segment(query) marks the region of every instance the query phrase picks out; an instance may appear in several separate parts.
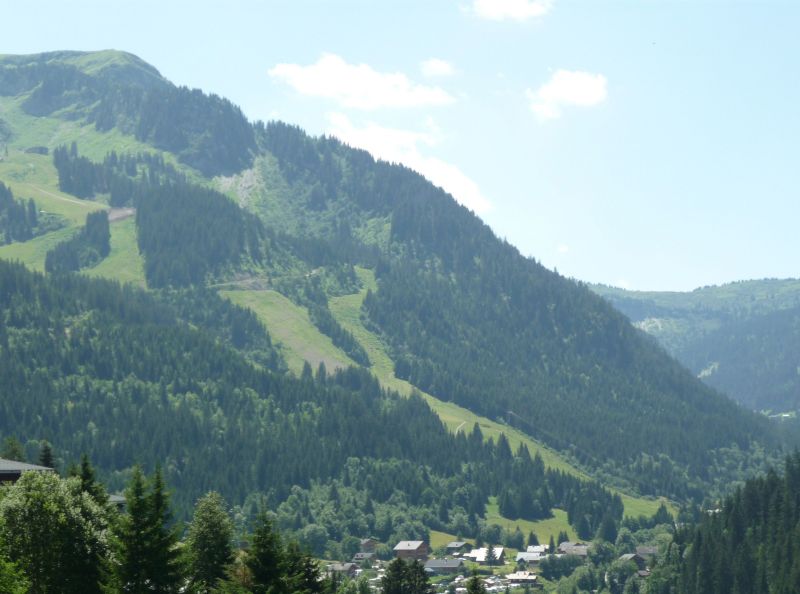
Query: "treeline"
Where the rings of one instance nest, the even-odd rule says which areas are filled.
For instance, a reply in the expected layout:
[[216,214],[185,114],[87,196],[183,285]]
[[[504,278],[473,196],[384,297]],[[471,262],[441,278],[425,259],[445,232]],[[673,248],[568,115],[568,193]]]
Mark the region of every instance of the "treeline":
[[[305,489],[335,480],[366,495],[373,505],[405,502],[444,527],[460,522],[465,532],[474,533],[490,496],[498,496],[512,482],[517,490],[535,494],[538,505],[516,510],[520,517],[548,517],[551,505],[573,510],[574,525],[596,527],[608,512],[619,522],[622,510],[619,500],[597,484],[543,469],[541,462],[523,450],[512,453],[505,438],[486,442],[477,427],[469,434],[452,435],[420,397],[402,398],[385,392],[370,374],[353,368],[330,376],[321,368],[315,378],[309,367],[299,380],[254,366],[232,344],[264,351],[271,345],[246,314],[216,315],[223,303],[204,305],[203,292],[185,297],[153,295],[113,283],[72,276],[43,277],[15,264],[0,263],[0,314],[8,322],[0,328],[0,373],[4,379],[4,397],[0,403],[0,434],[17,436],[22,441],[48,439],[67,461],[85,450],[118,489],[121,471],[139,461],[151,466],[162,462],[169,479],[177,486],[176,505],[184,514],[193,498],[212,487],[236,502],[268,500],[274,508],[291,495],[293,484]],[[191,310],[197,301],[202,311],[183,320],[178,312]],[[217,321],[206,330],[193,325],[210,316]],[[375,516],[364,515],[367,528],[377,528]]]
[[137,203],[136,221],[138,246],[145,260],[145,275],[150,287],[177,287],[205,283],[208,277],[243,264],[245,259],[255,263],[262,263],[267,257],[266,233],[259,219],[245,211],[223,194],[200,186],[179,182],[168,182],[151,188]]
[[54,162],[59,173],[59,182],[61,190],[86,198],[92,197],[95,193],[110,192],[110,204],[117,206],[130,205],[136,207],[137,240],[139,249],[145,260],[145,275],[149,286],[153,288],[190,286],[204,284],[210,277],[246,263],[264,264],[267,256],[268,235],[259,219],[241,208],[226,196],[214,190],[189,182],[160,156],[144,153],[120,156],[113,152],[108,154],[102,163],[94,163],[78,154],[77,144],[73,143],[70,148],[60,147],[54,152]]
[[98,194],[108,194],[110,205],[115,207],[128,206],[137,206],[140,198],[149,192],[150,188],[166,181],[185,181],[184,177],[171,165],[165,162],[162,155],[150,153],[126,154],[119,155],[114,150],[107,154],[102,163],[96,163],[85,157],[79,155],[77,143],[73,142],[68,149],[64,144],[53,151],[53,162],[58,174],[60,190],[84,199],[92,199]]
[[110,254],[110,231],[107,211],[97,211],[87,214],[85,226],[71,238],[58,244],[46,253],[45,262],[45,272],[57,274],[76,271],[94,266]]
[[[322,575],[316,561],[294,542],[286,540],[274,529],[269,515],[263,510],[247,534],[237,534],[225,500],[213,491],[197,500],[191,522],[184,533],[181,524],[174,523],[169,494],[160,468],[147,478],[138,466],[134,467],[126,489],[124,511],[111,504],[104,486],[96,480],[93,468],[84,456],[81,465],[70,469],[69,478],[62,479],[53,473],[27,472],[17,483],[0,491],[0,588],[7,594],[44,593],[77,594],[146,592],[206,594],[212,592],[250,593],[288,592],[307,594],[336,594],[338,583]],[[249,545],[244,551],[234,547],[234,536],[248,541]]]
[[59,227],[59,223],[52,215],[40,217],[33,199],[23,200],[15,199],[11,190],[0,181],[0,245],[29,240],[36,236]]
[[674,592],[689,594],[788,594],[796,592],[800,583],[800,454],[796,453],[786,458],[783,475],[770,471],[765,476],[749,480],[723,503],[720,509],[709,510],[697,528],[678,531],[665,559],[650,578],[648,591],[656,594]]

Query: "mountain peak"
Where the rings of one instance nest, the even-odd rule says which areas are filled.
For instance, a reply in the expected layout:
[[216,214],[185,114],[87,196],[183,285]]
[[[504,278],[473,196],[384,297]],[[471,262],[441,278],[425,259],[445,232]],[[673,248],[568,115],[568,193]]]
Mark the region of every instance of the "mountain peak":
[[100,79],[106,82],[132,84],[144,87],[150,87],[167,83],[157,69],[134,54],[117,50],[110,49],[97,51],[56,51],[43,53],[22,55],[0,55],[0,66],[14,66],[21,67],[41,64],[71,66],[88,76]]

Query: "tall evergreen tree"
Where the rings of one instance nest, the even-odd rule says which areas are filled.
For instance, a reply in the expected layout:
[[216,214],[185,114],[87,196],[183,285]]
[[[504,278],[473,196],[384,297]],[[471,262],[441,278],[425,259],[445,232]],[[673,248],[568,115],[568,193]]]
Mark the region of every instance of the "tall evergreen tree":
[[160,469],[156,471],[149,487],[140,467],[136,466],[125,494],[127,511],[116,527],[116,548],[115,563],[112,567],[114,586],[121,592],[135,594],[153,593],[168,594],[179,591],[183,578],[178,558],[176,529],[169,527],[171,516],[168,497]]
[[256,526],[252,536],[252,541],[247,560],[247,565],[252,574],[254,594],[280,594],[282,586],[281,580],[284,561],[284,553],[280,535],[275,531],[272,521],[266,512],[261,512],[256,521]]
[[210,492],[198,500],[191,525],[189,527],[186,544],[189,577],[192,589],[198,592],[207,593],[213,590],[221,580],[225,578],[227,568],[234,559],[233,542],[233,523],[225,507],[225,502],[221,495],[215,492]]
[[153,476],[150,493],[147,502],[150,522],[149,529],[150,548],[148,558],[151,591],[165,594],[179,591],[183,580],[182,569],[177,546],[179,538],[179,528],[171,525],[173,520],[169,502],[169,495],[166,489],[161,468],[157,467]]

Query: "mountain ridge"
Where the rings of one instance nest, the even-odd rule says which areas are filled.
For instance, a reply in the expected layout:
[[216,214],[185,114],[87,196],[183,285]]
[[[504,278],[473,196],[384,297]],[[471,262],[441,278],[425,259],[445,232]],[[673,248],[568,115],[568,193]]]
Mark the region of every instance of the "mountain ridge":
[[[405,167],[385,163],[330,138],[308,136],[297,127],[275,122],[265,125],[249,123],[238,108],[216,96],[174,87],[147,96],[119,85],[100,98],[102,109],[85,104],[102,86],[85,95],[76,84],[87,74],[71,65],[71,74],[38,98],[39,106],[63,105],[36,118],[80,122],[100,135],[120,130],[159,150],[168,151],[196,176],[175,181],[187,197],[201,194],[221,208],[229,198],[212,191],[214,176],[240,174],[254,166],[265,168],[261,181],[244,196],[236,196],[237,184],[225,188],[247,206],[246,218],[257,215],[265,231],[245,239],[218,268],[209,268],[205,283],[229,282],[248,273],[260,275],[290,300],[330,321],[330,300],[348,292],[357,265],[374,271],[378,289],[367,293],[360,314],[369,330],[387,345],[398,377],[443,400],[465,405],[490,418],[513,425],[639,493],[664,494],[680,499],[701,499],[708,489],[720,489],[732,479],[728,468],[752,463],[749,452],[762,446],[773,452],[781,443],[765,420],[739,409],[699,382],[629,326],[627,320],[584,286],[558,276],[496,237],[488,226],[444,192]],[[170,206],[170,217],[190,217],[152,160],[108,153],[103,161],[83,159],[76,145],[73,165],[86,175],[88,194],[101,209],[108,202],[139,208],[138,196],[148,183],[159,189],[159,206]],[[154,282],[150,271],[160,269],[159,286],[203,283],[174,271],[190,267],[193,237],[170,238],[181,225],[160,225],[144,215],[136,217],[136,233],[148,284]],[[36,91],[23,85],[13,99],[23,106]],[[2,82],[14,77],[0,67],[0,96],[11,92]],[[210,118],[186,121],[195,108]],[[127,191],[115,196],[111,181]],[[169,238],[171,251],[161,249]]]

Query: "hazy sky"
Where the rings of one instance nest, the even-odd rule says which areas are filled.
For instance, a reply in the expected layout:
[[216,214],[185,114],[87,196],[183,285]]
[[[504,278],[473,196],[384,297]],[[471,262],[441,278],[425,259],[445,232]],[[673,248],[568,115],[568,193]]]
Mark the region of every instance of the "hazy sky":
[[684,289],[750,278],[798,276],[800,193],[800,3],[789,1],[519,0],[327,1],[58,1],[28,0],[4,7],[0,53],[31,53],[59,49],[122,49],[139,55],[172,81],[229,97],[252,119],[279,119],[298,124],[314,134],[331,133],[380,157],[406,163],[449,191],[524,253],[570,277],[639,289]]

